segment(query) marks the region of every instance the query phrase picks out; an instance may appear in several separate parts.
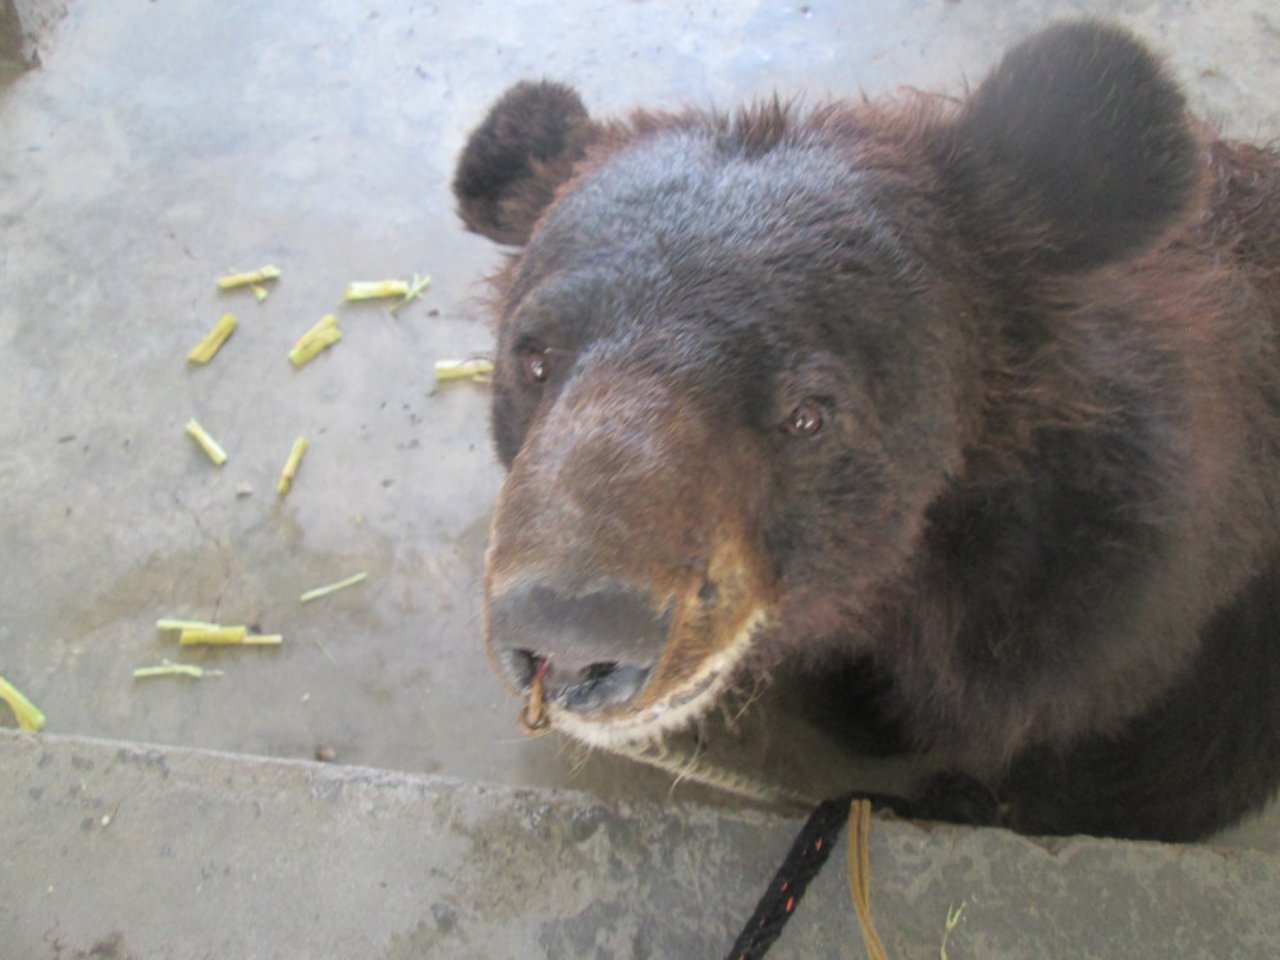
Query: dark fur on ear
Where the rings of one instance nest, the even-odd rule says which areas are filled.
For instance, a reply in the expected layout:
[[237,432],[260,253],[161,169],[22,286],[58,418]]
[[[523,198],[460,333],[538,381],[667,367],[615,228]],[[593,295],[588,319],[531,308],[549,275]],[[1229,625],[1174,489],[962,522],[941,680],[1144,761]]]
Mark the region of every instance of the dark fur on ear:
[[1203,165],[1180,91],[1150,51],[1122,29],[1090,21],[1055,25],[1013,48],[967,102],[949,136],[943,166],[966,199],[968,212],[986,222],[1003,222],[1025,235],[997,241],[1010,244],[1019,264],[1064,273],[1083,271],[1138,252],[1158,237],[1190,204]]
[[574,164],[581,159],[597,131],[575,90],[565,85],[546,81],[518,83],[507,91],[490,110],[484,121],[472,134],[460,158],[453,183],[459,214],[469,229],[504,244],[523,245],[560,184],[570,176]]

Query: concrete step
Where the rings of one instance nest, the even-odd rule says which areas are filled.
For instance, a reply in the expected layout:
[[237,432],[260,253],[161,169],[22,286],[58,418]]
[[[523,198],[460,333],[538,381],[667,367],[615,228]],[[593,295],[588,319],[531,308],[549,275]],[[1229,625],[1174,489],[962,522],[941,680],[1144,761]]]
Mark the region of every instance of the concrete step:
[[[564,791],[488,787],[435,777],[74,737],[1,732],[0,743],[0,927],[5,958],[190,958],[697,958],[723,956],[790,844],[800,821],[681,805],[607,803]],[[1258,852],[1079,839],[1041,842],[998,831],[933,827],[877,818],[871,832],[872,903],[877,927],[893,959],[1035,958],[1280,957],[1280,920],[1273,898],[1280,881],[1280,856]],[[770,958],[843,958],[863,956],[841,848],[810,890]],[[941,953],[948,910],[964,908]]]

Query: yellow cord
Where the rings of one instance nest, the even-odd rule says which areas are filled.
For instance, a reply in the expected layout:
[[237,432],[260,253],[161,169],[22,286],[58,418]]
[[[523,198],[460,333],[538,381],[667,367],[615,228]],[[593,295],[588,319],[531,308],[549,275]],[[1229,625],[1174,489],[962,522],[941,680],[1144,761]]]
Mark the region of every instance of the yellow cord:
[[871,914],[869,891],[870,881],[869,836],[871,813],[871,802],[864,800],[854,800],[851,804],[848,828],[848,846],[847,859],[850,894],[857,915],[867,954],[870,960],[888,960],[888,955],[875,929]]

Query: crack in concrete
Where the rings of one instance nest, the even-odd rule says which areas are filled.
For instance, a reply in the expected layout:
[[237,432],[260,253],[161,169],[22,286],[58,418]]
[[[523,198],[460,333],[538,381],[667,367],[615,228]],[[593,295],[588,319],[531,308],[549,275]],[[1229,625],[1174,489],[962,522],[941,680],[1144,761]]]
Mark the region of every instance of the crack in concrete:
[[221,605],[233,579],[233,564],[229,549],[225,543],[205,527],[198,512],[184,502],[176,491],[171,493],[172,502],[190,517],[197,531],[203,540],[217,549],[223,565],[222,584],[217,593],[210,618],[211,622],[217,622]]

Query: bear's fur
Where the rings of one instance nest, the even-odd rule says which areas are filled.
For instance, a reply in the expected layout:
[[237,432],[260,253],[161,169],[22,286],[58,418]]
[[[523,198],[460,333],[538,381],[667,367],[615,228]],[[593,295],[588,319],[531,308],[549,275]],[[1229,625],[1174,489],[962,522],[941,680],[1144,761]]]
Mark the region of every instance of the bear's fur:
[[488,644],[516,687],[543,686],[551,724],[592,744],[642,740],[696,719],[730,686],[792,660],[848,684],[847,718],[862,714],[995,791],[1002,821],[1022,831],[1184,839],[1202,836],[1266,802],[1280,778],[1280,155],[1263,148],[1221,141],[1187,114],[1182,96],[1151,52],[1125,32],[1093,21],[1056,25],[1015,48],[963,102],[917,94],[804,109],[766,102],[736,114],[638,112],[620,123],[592,120],[573,91],[556,83],[520,83],[500,99],[464,149],[453,186],[469,228],[520,249],[495,280],[498,335],[492,431],[509,474],[496,511],[486,572]]

